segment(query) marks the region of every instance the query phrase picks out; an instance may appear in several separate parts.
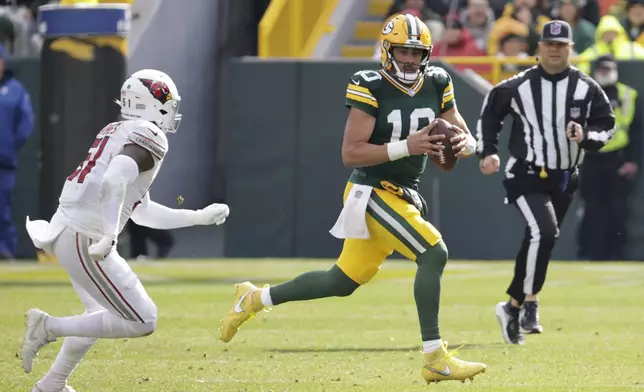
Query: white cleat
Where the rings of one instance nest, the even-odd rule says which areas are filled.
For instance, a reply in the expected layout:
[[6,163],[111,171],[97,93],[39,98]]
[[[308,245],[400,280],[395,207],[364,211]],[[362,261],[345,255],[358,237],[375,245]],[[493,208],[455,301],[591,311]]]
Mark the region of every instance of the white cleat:
[[[65,387],[61,390],[57,392],[77,392],[71,386],[67,385],[65,385]],[[44,390],[39,388],[37,384],[35,385],[31,392],[47,392]]]
[[[47,344],[56,341],[55,337],[48,333],[45,327],[45,321],[51,316],[39,309],[34,309],[27,311],[25,319],[25,328],[21,350],[23,366],[23,368],[26,373],[30,373],[32,369],[34,359],[37,355],[40,349]],[[64,388],[63,392],[68,392]]]

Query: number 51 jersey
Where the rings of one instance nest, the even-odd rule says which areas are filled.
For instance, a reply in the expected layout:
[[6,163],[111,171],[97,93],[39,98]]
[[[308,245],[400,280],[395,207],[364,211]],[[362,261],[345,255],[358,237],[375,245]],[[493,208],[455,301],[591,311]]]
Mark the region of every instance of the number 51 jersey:
[[[443,113],[455,107],[454,92],[451,76],[442,68],[433,66],[427,68],[418,81],[411,85],[403,84],[383,70],[369,70],[356,72],[349,80],[346,92],[345,106],[359,109],[377,118],[369,143],[380,145],[405,139],[423,128]],[[388,180],[417,190],[418,181],[426,166],[427,155],[416,155],[368,167],[359,168],[358,171],[381,180]]]
[[94,239],[99,240],[103,237],[103,229],[101,209],[101,188],[104,175],[112,159],[119,154],[125,145],[135,144],[147,150],[152,154],[155,164],[153,169],[141,173],[133,183],[128,185],[120,219],[119,233],[129,219],[135,206],[147,192],[155,179],[168,149],[168,142],[165,134],[153,123],[141,120],[128,120],[109,124],[99,132],[84,161],[80,163],[76,170],[67,177],[59,201],[58,215],[65,225],[75,231]]

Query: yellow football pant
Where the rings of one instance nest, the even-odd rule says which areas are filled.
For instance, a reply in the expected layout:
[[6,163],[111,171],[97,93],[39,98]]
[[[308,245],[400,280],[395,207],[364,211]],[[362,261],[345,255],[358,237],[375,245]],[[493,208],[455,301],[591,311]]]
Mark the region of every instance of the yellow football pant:
[[[435,227],[422,218],[417,208],[398,196],[386,190],[374,188],[367,206],[366,222],[370,235],[370,239],[345,239],[342,252],[337,262],[340,269],[348,276],[357,283],[362,284],[369,282],[378,271],[382,263],[395,250],[413,262],[429,248],[440,242],[441,234]],[[345,201],[353,185],[352,181],[347,183],[344,194]]]

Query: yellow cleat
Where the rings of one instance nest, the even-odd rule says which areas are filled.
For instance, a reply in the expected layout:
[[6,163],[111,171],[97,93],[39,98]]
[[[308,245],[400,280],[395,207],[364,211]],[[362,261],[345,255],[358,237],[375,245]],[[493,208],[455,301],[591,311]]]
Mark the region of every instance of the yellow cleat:
[[474,376],[480,373],[485,373],[487,366],[482,363],[464,361],[454,357],[456,350],[452,352],[447,352],[447,342],[444,342],[439,349],[431,353],[424,354],[424,358],[425,364],[422,370],[422,376],[428,384],[436,382],[451,380],[459,380],[464,383],[467,378],[473,381]]
[[239,329],[239,327],[247,321],[255,317],[257,313],[261,311],[265,308],[261,301],[261,290],[248,281],[234,285],[236,290],[234,294],[236,299],[233,307],[225,317],[221,320],[220,333],[220,339],[224,342],[230,342]]

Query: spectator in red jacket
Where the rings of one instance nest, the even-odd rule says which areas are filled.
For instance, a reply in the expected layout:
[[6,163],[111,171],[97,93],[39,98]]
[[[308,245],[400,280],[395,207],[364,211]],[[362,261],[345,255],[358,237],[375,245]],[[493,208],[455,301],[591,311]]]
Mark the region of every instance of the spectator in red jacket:
[[432,52],[433,55],[440,56],[482,56],[486,54],[476,45],[475,40],[467,29],[463,28],[462,22],[455,17],[447,20],[444,33],[441,41],[434,45]]
[[[465,29],[457,15],[449,15],[446,21],[445,30],[441,41],[434,45],[432,51],[432,55],[438,57],[463,56],[484,56],[487,54],[478,47],[475,40],[467,29]],[[458,70],[472,69],[478,72],[487,72],[490,67],[486,65],[454,64]]]

